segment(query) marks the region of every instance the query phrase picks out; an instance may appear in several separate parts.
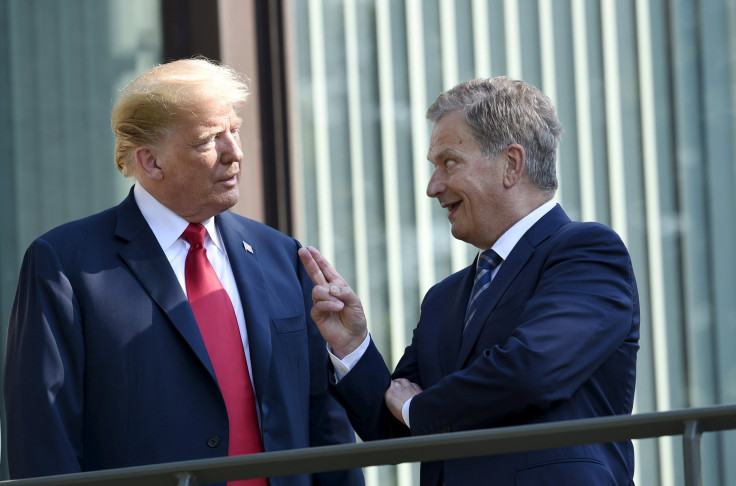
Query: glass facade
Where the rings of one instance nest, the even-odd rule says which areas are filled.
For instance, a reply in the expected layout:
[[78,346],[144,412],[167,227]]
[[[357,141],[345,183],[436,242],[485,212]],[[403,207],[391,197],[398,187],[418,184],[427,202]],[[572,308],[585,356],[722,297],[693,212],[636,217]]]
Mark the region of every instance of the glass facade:
[[[0,334],[0,357],[4,363],[7,325],[23,253],[33,239],[59,224],[97,212],[120,202],[133,183],[121,176],[115,167],[113,157],[113,137],[109,122],[112,105],[120,88],[141,71],[161,60],[160,10],[157,0],[70,0],[62,1],[24,0],[0,0],[0,155],[0,220],[3,229],[0,235],[0,312],[2,323]],[[7,478],[6,452],[3,448],[0,478]]]
[[[286,80],[290,100],[293,207],[298,239],[321,249],[355,288],[365,305],[373,338],[391,367],[400,358],[418,318],[420,300],[431,285],[471,262],[476,249],[451,238],[445,212],[424,193],[431,172],[426,156],[432,125],[425,120],[425,110],[441,91],[469,78],[506,74],[535,84],[553,99],[565,129],[558,156],[559,201],[574,220],[598,221],[614,228],[624,238],[634,260],[642,303],[642,330],[635,412],[647,412],[736,402],[736,255],[736,168],[733,161],[736,150],[736,1],[723,0],[284,0],[289,47]],[[4,362],[5,332],[22,255],[31,240],[52,227],[118,203],[131,185],[114,169],[109,114],[118,90],[136,74],[164,59],[161,0],[0,0],[0,224],[0,356]],[[637,484],[682,485],[683,462],[680,437],[636,441]],[[736,432],[703,435],[703,484],[736,484]],[[409,486],[418,482],[417,464],[367,468],[368,484]],[[245,1],[219,0],[220,19],[241,16]],[[234,24],[218,33],[229,49],[246,50]],[[8,476],[3,449],[0,479]]]
[[[522,79],[542,88],[554,101],[565,130],[558,155],[559,190],[556,198],[573,219],[602,222],[620,233],[633,256],[642,302],[642,330],[635,412],[649,412],[736,402],[736,356],[730,351],[736,341],[736,300],[736,256],[734,134],[736,17],[734,1],[586,0],[313,0],[291,2],[293,41],[292,80],[296,165],[301,188],[301,240],[324,251],[360,295],[367,310],[371,334],[391,367],[399,359],[417,321],[420,299],[431,284],[470,263],[476,250],[451,238],[445,212],[424,194],[431,170],[426,158],[430,128],[424,111],[440,92],[468,78],[504,75]],[[679,437],[635,441],[637,457],[636,484],[682,485],[683,459]],[[736,484],[736,432],[704,435],[702,452],[704,484]],[[368,468],[370,484],[417,484],[416,466]]]

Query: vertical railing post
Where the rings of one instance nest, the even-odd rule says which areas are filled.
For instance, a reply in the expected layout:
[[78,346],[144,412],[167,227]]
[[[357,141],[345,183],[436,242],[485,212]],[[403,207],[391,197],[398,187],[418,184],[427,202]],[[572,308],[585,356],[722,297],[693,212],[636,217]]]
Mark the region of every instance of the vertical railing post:
[[199,486],[195,476],[188,472],[184,473],[179,473],[175,474],[178,481],[177,486]]
[[685,430],[683,434],[683,448],[685,475],[685,486],[702,486],[701,462],[700,449],[700,442],[702,431],[700,426],[697,420],[685,421]]

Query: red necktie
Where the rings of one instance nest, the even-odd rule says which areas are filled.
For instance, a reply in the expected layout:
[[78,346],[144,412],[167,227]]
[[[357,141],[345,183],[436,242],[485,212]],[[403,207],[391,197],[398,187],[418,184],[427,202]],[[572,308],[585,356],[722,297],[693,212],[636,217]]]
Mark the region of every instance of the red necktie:
[[[209,261],[203,244],[206,230],[201,224],[190,224],[181,236],[191,245],[186,258],[185,267],[185,281],[188,298],[212,363],[218,383],[226,405],[229,422],[229,456],[262,452],[262,447],[253,391],[238,325],[232,303]],[[267,485],[266,479],[227,482],[229,486],[238,486]]]

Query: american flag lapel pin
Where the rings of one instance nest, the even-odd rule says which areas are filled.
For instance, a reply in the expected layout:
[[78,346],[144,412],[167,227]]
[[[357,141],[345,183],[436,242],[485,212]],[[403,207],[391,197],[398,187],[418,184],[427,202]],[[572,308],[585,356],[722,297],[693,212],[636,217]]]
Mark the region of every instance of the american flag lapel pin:
[[242,242],[244,250],[252,254],[253,254],[253,249],[251,245],[244,241]]

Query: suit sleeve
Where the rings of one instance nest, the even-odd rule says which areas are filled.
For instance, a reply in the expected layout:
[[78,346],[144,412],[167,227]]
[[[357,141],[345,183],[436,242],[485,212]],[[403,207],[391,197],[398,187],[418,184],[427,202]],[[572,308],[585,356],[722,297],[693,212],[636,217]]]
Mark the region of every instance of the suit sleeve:
[[[345,411],[329,392],[328,387],[327,371],[329,358],[327,352],[326,343],[319,332],[318,328],[309,315],[312,303],[312,291],[313,285],[303,265],[298,261],[298,270],[307,317],[307,323],[310,361],[310,446],[318,446],[349,443],[355,443],[355,434],[346,416]],[[313,484],[328,486],[361,486],[365,483],[361,469],[353,469],[313,474]]]
[[[638,297],[629,255],[621,240],[611,230],[588,226],[586,230],[561,238],[549,252],[538,276],[526,276],[524,286],[511,286],[521,296],[518,309],[510,309],[501,300],[486,326],[513,324],[513,331],[505,342],[478,350],[475,359],[464,368],[448,375],[416,397],[411,404],[412,434],[424,434],[447,430],[466,430],[490,426],[503,422],[525,422],[524,416],[570,400],[582,386],[588,387],[583,399],[591,401],[586,406],[591,415],[625,413],[615,405],[626,400],[610,399],[631,383],[632,395],[638,335]],[[594,382],[590,381],[595,374],[599,374]]]
[[16,295],[10,315],[7,345],[4,394],[7,419],[8,455],[10,478],[20,478],[79,472],[82,452],[82,434],[84,347],[82,325],[72,287],[56,254],[48,243],[39,239],[30,246],[23,260]]
[[391,382],[391,376],[381,355],[371,339],[368,349],[348,374],[337,383],[331,385],[335,395],[346,410],[351,423],[362,440],[366,441],[408,436],[410,431],[404,424],[395,419],[385,404],[384,395]]
[[[365,441],[405,437],[410,435],[408,427],[394,417],[386,405],[384,397],[392,379],[400,377],[421,385],[421,380],[418,371],[415,340],[406,348],[396,370],[391,374],[382,356],[371,339],[368,347],[363,355],[351,370],[339,382],[330,384],[333,393],[346,410],[350,421],[360,438]],[[330,376],[334,375],[331,369]]]

